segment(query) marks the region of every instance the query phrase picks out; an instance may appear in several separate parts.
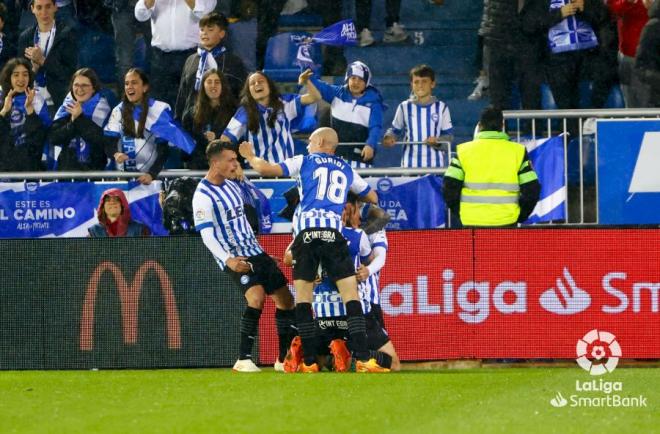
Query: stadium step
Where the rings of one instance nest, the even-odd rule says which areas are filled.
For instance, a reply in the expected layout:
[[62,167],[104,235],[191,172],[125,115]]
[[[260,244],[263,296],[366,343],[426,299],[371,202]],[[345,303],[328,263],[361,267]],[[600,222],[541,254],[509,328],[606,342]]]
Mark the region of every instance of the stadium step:
[[450,73],[465,76],[467,80],[471,80],[476,73],[474,63],[476,48],[468,46],[435,47],[431,50],[427,47],[408,44],[392,44],[388,45],[378,45],[366,48],[352,47],[345,50],[345,55],[348,62],[362,60],[370,67],[374,76],[395,74],[407,74],[410,68],[421,63],[429,64],[438,74]]
[[[437,84],[433,94],[439,99],[443,101],[454,99],[467,98],[474,86],[472,83],[456,83],[454,84]],[[377,81],[379,80],[374,80],[374,84],[387,99],[403,101],[409,98],[411,90],[407,75],[405,78],[405,83],[395,84],[382,84]],[[394,110],[396,109],[396,105],[390,107]]]

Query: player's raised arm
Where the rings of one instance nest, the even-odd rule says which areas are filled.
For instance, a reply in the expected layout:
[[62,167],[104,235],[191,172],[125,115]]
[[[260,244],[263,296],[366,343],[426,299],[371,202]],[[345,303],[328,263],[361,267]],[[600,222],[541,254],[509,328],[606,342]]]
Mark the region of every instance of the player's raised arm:
[[239,152],[248,162],[253,169],[263,176],[268,176],[272,177],[285,175],[281,165],[270,163],[263,159],[256,156],[254,150],[253,144],[245,141],[239,145]]

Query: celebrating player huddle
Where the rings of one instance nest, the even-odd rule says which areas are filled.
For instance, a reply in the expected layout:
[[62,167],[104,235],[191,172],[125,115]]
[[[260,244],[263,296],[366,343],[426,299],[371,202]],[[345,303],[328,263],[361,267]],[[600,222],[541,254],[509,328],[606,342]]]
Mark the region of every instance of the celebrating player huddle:
[[[356,273],[365,282],[373,272],[360,265],[370,257],[372,249],[365,233],[348,227],[351,219],[345,216],[357,212],[357,203],[346,205],[349,191],[365,202],[377,204],[377,195],[361,177],[342,159],[334,155],[338,140],[336,132],[330,128],[320,128],[309,137],[308,155],[288,158],[277,165],[256,157],[252,143],[244,142],[240,145],[240,153],[257,172],[265,176],[289,176],[296,179],[300,197],[300,202],[293,216],[294,239],[291,248],[296,303],[293,311],[293,299],[286,286],[286,280],[274,261],[264,253],[242,212],[243,201],[231,180],[238,166],[237,155],[230,145],[218,142],[210,143],[207,153],[210,168],[205,179],[199,184],[193,200],[196,227],[218,263],[243,289],[248,304],[241,320],[241,349],[234,370],[242,372],[254,372],[260,369],[252,362],[251,351],[265,295],[271,295],[277,307],[276,322],[280,344],[280,353],[274,369],[290,372],[317,372],[325,365],[324,360],[329,345],[336,371],[347,371],[352,355],[356,372],[388,372],[399,367],[398,358],[377,314],[372,308],[366,284],[359,293]],[[323,281],[314,289],[319,268],[323,270]],[[290,353],[285,355],[296,329],[299,336],[293,342]]]

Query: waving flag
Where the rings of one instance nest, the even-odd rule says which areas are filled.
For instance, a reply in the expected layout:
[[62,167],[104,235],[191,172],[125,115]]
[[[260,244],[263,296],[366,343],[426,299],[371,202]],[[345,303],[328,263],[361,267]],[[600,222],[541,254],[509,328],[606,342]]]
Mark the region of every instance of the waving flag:
[[541,187],[540,199],[530,217],[525,223],[529,224],[566,219],[567,193],[565,176],[564,143],[564,134],[555,137],[540,139],[533,139],[529,138],[521,140],[522,144],[526,146],[532,165],[538,176]]
[[296,64],[303,69],[310,68],[314,69],[318,66],[314,62],[310,53],[310,49],[313,43],[319,43],[324,45],[339,46],[353,46],[357,44],[357,33],[356,28],[352,19],[337,22],[323,29],[311,37],[307,37],[299,35],[291,35],[292,41],[299,43],[298,51],[296,57]]
[[323,29],[312,37],[313,41],[321,44],[335,46],[353,46],[357,44],[357,31],[352,19],[340,21]]
[[[166,140],[174,146],[181,149],[190,155],[195,147],[195,143],[191,136],[186,133],[180,125],[173,119],[170,106],[167,103],[152,99],[149,99],[149,107],[147,117],[145,124],[145,129],[157,137]],[[105,130],[106,135],[119,136],[122,134],[119,124],[111,126],[109,123]],[[138,104],[133,111],[133,119],[137,122],[139,122],[142,108]],[[120,111],[123,103],[121,103],[117,107]]]

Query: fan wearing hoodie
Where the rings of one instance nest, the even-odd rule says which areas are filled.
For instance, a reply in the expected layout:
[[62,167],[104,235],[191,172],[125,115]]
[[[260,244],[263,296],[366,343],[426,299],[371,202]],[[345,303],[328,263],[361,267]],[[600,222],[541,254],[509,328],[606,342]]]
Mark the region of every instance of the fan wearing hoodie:
[[99,223],[92,225],[88,230],[90,237],[131,237],[150,236],[151,233],[148,227],[141,223],[132,219],[129,205],[125,195],[122,190],[114,188],[107,190],[102,194],[97,211],[97,216]]
[[[371,83],[371,73],[369,67],[361,61],[356,61],[348,65],[343,86],[330,85],[314,77],[310,79],[321,94],[322,98],[331,105],[331,126],[338,134],[340,144],[335,153],[349,161],[353,168],[363,168],[371,166],[382,135],[384,106],[381,94]],[[355,146],[341,146],[341,143],[359,143]]]

